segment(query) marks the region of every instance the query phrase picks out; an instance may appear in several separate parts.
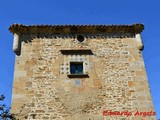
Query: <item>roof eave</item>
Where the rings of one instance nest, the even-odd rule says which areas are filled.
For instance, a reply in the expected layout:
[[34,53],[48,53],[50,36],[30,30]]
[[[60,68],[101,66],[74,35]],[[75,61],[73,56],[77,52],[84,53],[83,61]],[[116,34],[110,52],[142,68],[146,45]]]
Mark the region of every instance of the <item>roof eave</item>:
[[72,33],[70,34],[79,33],[89,33],[93,34],[100,33],[141,33],[144,29],[144,25],[142,24],[123,25],[29,25],[29,26],[21,24],[14,24],[9,27],[10,32],[18,34],[35,33],[44,33],[61,34],[67,34]]

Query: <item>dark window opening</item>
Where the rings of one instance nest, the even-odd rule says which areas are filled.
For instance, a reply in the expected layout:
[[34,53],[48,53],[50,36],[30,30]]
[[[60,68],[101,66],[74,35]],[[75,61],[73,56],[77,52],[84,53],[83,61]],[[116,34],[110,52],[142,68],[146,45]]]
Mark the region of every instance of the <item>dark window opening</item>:
[[79,35],[78,34],[77,39],[79,42],[83,42],[85,38],[83,37],[85,36]]
[[70,62],[70,73],[73,74],[83,74],[83,63],[76,62],[72,62],[71,64]]

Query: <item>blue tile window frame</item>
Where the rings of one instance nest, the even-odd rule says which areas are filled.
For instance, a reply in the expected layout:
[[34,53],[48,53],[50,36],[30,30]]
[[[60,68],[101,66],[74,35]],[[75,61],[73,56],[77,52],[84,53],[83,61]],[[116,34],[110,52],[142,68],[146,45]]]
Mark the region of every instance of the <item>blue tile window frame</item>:
[[73,74],[82,75],[83,73],[83,62],[71,62],[70,65],[70,73]]

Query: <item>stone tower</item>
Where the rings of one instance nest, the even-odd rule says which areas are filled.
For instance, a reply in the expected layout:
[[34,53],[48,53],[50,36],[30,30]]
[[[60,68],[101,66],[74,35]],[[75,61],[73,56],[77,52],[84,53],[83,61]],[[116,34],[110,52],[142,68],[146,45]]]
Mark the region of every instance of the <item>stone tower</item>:
[[[145,119],[148,120],[155,120],[155,115],[145,116],[144,112],[150,113],[149,112],[154,111],[151,95],[146,73],[142,54],[143,46],[140,33],[143,31],[144,27],[142,24],[124,25],[30,25],[30,26],[18,24],[13,24],[9,29],[14,35],[13,49],[16,55],[14,76],[14,80],[12,100],[12,113],[16,114],[16,117],[21,120],[34,120],[32,119],[41,120],[130,120],[128,119],[137,120]],[[137,112],[141,112],[141,114],[135,114]]]

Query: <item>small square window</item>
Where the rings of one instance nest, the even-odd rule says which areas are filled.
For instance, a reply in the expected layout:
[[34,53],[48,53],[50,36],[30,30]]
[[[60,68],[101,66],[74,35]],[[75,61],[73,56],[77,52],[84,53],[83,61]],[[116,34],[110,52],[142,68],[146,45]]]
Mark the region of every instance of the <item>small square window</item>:
[[70,65],[70,73],[73,74],[79,74],[79,75],[83,74],[83,62],[71,62]]

